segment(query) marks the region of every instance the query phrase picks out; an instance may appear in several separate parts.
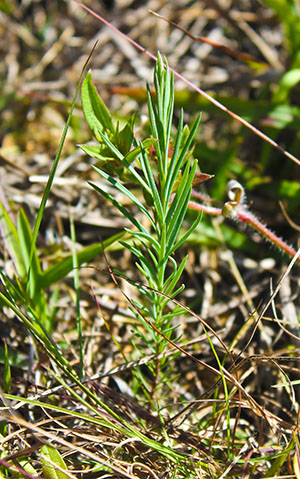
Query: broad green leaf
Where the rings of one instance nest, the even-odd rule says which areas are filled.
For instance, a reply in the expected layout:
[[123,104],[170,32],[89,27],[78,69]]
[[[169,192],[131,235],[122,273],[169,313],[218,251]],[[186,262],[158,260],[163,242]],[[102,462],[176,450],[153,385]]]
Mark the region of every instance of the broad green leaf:
[[292,69],[283,75],[275,92],[273,96],[273,102],[278,103],[282,103],[288,101],[289,94],[291,89],[297,84],[300,82],[300,68],[294,68],[296,69]]
[[[99,160],[100,164],[99,166],[101,166],[107,162],[112,161],[116,162],[116,156],[112,154],[111,150],[105,145],[101,144],[96,144],[98,145],[80,145],[80,148],[87,154],[93,158]],[[118,161],[120,162],[119,158]]]
[[84,115],[88,124],[90,128],[94,134],[98,131],[108,130],[112,133],[115,133],[115,128],[114,128],[110,114],[103,102],[96,89],[92,81],[91,72],[88,72],[83,82],[81,92],[82,103]]
[[[60,470],[62,469],[67,471],[67,467],[62,457],[58,451],[53,447],[44,444],[41,448],[41,460],[43,472],[45,479],[68,479],[69,476]],[[60,469],[56,468],[53,463],[59,467]]]

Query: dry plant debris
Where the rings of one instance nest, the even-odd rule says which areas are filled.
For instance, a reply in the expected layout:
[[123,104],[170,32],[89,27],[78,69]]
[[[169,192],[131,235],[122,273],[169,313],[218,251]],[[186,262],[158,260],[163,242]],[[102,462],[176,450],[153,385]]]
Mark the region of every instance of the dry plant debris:
[[[143,350],[131,331],[139,324],[125,297],[140,300],[135,284],[141,280],[131,254],[116,243],[79,269],[85,391],[79,388],[38,344],[13,311],[2,304],[0,350],[1,413],[0,432],[0,477],[34,477],[42,471],[41,445],[50,442],[64,459],[60,472],[61,476],[151,478],[203,477],[224,478],[299,477],[299,266],[288,269],[288,261],[266,246],[256,233],[245,233],[242,227],[205,218],[196,233],[178,253],[179,262],[187,253],[189,258],[183,279],[186,287],[178,299],[189,311],[175,318],[177,340],[166,349],[166,367],[173,368],[171,382],[161,383],[161,402],[154,408],[143,389],[152,376],[148,366],[153,357],[151,349]],[[97,87],[115,119],[121,121],[138,111],[137,127],[143,132],[146,109],[144,83],[152,81],[154,63],[70,0],[61,2],[11,0],[0,2],[0,57],[1,96],[0,199],[14,221],[21,206],[33,226],[71,104],[80,72],[96,40],[100,40],[90,64]],[[89,0],[84,3],[154,54],[159,50],[178,72],[263,129],[299,158],[300,148],[293,121],[299,123],[299,88],[291,92],[290,109],[280,110],[283,116],[272,116],[268,105],[284,72],[290,67],[284,29],[274,11],[263,2],[226,0],[168,1],[161,0],[100,2]],[[299,167],[268,148],[258,139],[187,90],[184,83],[175,79],[176,103],[184,107],[187,124],[195,117],[195,110],[204,110],[194,153],[203,171],[217,175],[207,187],[211,196],[223,203],[227,180],[238,176],[246,185],[253,210],[273,229],[296,245],[297,235],[280,211],[278,200],[288,200],[287,214],[299,225],[299,192],[285,193],[298,185]],[[87,181],[98,182],[109,193],[113,192],[91,168],[93,161],[76,146],[92,140],[78,100],[43,218],[37,244],[39,258],[44,270],[72,253],[71,219],[76,229],[75,250],[104,241],[128,227],[128,222],[111,204],[92,190]],[[52,338],[75,371],[80,361],[76,323],[76,295],[72,273],[47,289],[46,296],[54,312]],[[214,46],[197,40],[200,35],[233,51],[250,54],[264,68],[255,68]],[[8,254],[5,232],[1,224],[1,270],[12,279],[16,268]],[[11,378],[6,392],[3,378],[7,378],[6,345],[8,352]],[[127,278],[109,275],[107,266],[122,272]],[[181,30],[152,14],[150,10],[181,26]],[[116,414],[108,427],[108,408]],[[54,453],[46,451],[57,466]],[[20,299],[21,312],[28,313]],[[71,394],[73,389],[85,402]],[[272,295],[278,283],[278,295]],[[207,340],[208,327],[213,332]]]

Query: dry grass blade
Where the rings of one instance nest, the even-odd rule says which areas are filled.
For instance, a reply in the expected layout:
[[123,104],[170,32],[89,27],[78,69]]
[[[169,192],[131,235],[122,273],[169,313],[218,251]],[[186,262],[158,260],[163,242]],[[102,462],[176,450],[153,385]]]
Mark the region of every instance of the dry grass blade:
[[[216,100],[200,88],[196,86],[173,68],[169,68],[179,80],[181,80],[194,90],[205,98],[219,109],[246,127],[262,139],[278,150],[285,156],[291,160],[299,166],[300,166],[300,160],[284,149],[276,142],[262,132],[240,116],[231,111],[225,106]],[[132,39],[127,35],[123,33],[117,28],[98,14],[78,0],[73,0],[77,3],[84,9],[107,26],[113,30],[130,43],[135,46],[135,48],[149,56],[152,60],[156,61],[158,58],[145,48]]]

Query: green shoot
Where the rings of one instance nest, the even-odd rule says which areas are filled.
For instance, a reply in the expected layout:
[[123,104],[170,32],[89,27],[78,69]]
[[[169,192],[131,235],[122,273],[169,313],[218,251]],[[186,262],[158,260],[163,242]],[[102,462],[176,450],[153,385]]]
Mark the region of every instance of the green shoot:
[[[85,78],[82,89],[82,101],[85,117],[98,143],[96,146],[81,146],[86,153],[98,160],[94,169],[117,190],[129,199],[131,203],[139,213],[135,215],[113,196],[97,185],[91,185],[117,208],[131,222],[132,227],[127,230],[134,241],[121,242],[137,259],[136,266],[143,276],[143,282],[152,290],[142,290],[145,301],[142,307],[144,313],[138,316],[143,327],[136,329],[135,334],[145,343],[157,358],[150,366],[152,377],[152,384],[148,390],[147,397],[156,402],[156,391],[162,380],[167,378],[168,374],[164,359],[158,359],[169,343],[143,320],[143,314],[168,339],[175,334],[172,318],[182,312],[178,306],[170,312],[168,299],[156,293],[156,290],[173,298],[184,288],[180,280],[187,257],[178,264],[173,254],[192,233],[200,222],[200,214],[190,228],[183,235],[181,231],[188,207],[198,162],[192,158],[192,143],[200,121],[200,114],[190,130],[183,123],[183,112],[181,112],[177,133],[173,133],[174,87],[173,73],[170,72],[167,62],[158,55],[154,76],[155,95],[148,89],[148,109],[151,137],[138,142],[134,137],[132,118],[120,133],[118,125],[113,127],[110,115],[93,85],[90,72]],[[140,192],[132,191],[124,184],[129,180],[139,186]],[[143,192],[144,202],[140,197]]]

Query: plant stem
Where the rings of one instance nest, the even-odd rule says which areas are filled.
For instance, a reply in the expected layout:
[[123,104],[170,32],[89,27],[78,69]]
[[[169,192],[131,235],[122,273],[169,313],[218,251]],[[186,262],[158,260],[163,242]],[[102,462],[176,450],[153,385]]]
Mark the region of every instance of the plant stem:
[[[248,225],[258,232],[263,237],[289,256],[294,257],[297,253],[295,249],[274,233],[243,205],[230,201],[225,204],[223,209],[198,203],[189,200],[188,208],[194,210],[203,212],[212,216],[220,216],[229,217],[244,224]],[[206,195],[197,194],[197,192],[193,192],[192,196],[201,198],[206,201],[213,202],[211,198]],[[297,259],[300,263],[300,258]]]

